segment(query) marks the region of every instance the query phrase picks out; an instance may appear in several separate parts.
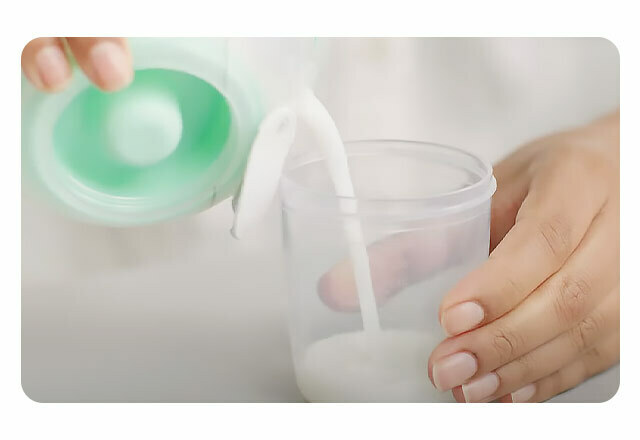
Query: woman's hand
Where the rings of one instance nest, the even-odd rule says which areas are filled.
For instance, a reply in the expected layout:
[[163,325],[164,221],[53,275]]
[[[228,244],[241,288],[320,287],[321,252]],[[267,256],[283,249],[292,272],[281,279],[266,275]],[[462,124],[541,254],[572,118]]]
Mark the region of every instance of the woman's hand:
[[[619,117],[617,113],[583,128],[538,140],[520,149],[495,167],[498,189],[492,200],[491,255],[485,263],[458,283],[443,299],[439,314],[441,325],[450,336],[432,352],[428,367],[429,377],[437,388],[443,391],[451,390],[458,401],[541,401],[574,386],[619,360]],[[464,228],[453,225],[450,235],[409,232],[392,235],[368,247],[373,286],[379,305],[408,286],[422,281],[445,267],[451,266],[473,239]],[[343,260],[320,278],[317,291],[325,303],[336,310],[358,310],[357,290],[350,260]]]
[[619,361],[619,112],[581,129],[541,139],[522,148],[494,168],[498,184],[492,207],[491,247],[495,247],[486,263],[459,282],[445,297],[440,308],[440,323],[449,336],[432,353],[428,364],[429,377],[439,390],[452,390],[457,401],[478,402],[485,401],[524,402],[543,401],[580,383]]
[[72,68],[65,51],[65,42],[77,62],[87,76],[96,86],[105,91],[115,91],[129,84],[133,78],[132,57],[128,46],[124,38],[59,38],[47,37],[34,39],[27,44],[23,50],[21,63],[24,74],[31,83],[40,90],[48,92],[55,92],[64,89],[72,75]]

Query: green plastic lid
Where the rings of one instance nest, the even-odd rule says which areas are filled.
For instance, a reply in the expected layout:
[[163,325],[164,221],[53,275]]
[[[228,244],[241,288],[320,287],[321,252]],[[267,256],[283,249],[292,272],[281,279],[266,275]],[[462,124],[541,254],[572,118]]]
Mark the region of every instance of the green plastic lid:
[[40,93],[25,83],[23,93],[23,159],[29,171],[57,204],[73,215],[92,222],[117,226],[134,225],[160,221],[203,209],[235,194],[241,184],[248,154],[262,116],[260,94],[251,78],[234,65],[233,73],[229,69],[228,54],[190,50],[179,44],[150,39],[132,43],[135,77],[129,88],[113,93],[103,92],[94,87],[79,70],[74,71],[74,80],[64,92],[56,94]]

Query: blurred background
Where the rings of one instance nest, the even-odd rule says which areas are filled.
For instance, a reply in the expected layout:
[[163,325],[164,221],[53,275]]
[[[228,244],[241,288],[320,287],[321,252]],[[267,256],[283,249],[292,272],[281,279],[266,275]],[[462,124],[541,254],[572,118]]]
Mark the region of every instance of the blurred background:
[[[287,294],[281,247],[280,217],[276,203],[265,221],[240,242],[229,235],[233,214],[228,201],[197,215],[146,227],[119,229],[85,224],[64,218],[23,191],[22,204],[22,385],[28,396],[37,401],[175,401],[303,401],[295,385],[288,343],[286,316]],[[495,163],[528,140],[585,123],[619,106],[619,55],[614,45],[606,39],[582,38],[412,38],[411,39],[331,39],[317,79],[316,92],[332,114],[345,140],[391,138],[432,141],[464,148]],[[553,399],[557,401],[604,401],[616,393],[620,367],[616,367]]]

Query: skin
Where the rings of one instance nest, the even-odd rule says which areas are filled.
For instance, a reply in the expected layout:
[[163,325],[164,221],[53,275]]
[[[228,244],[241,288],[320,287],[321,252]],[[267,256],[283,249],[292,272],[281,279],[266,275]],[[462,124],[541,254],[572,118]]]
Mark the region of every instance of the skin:
[[96,86],[105,91],[116,91],[128,85],[133,78],[132,56],[125,38],[69,38],[45,37],[32,40],[23,49],[21,60],[22,70],[29,81],[40,90],[47,92],[57,92],[63,90],[71,79],[73,72],[68,54],[72,54],[79,66],[87,76]]
[[[486,263],[459,282],[442,300],[439,315],[441,325],[450,336],[433,351],[429,359],[428,374],[433,383],[433,365],[455,353],[468,353],[475,361],[478,370],[469,378],[439,384],[441,390],[451,390],[457,401],[543,401],[576,385],[619,362],[619,116],[617,112],[583,127],[543,138],[522,147],[497,165],[493,170],[499,186],[492,203],[491,254]],[[25,46],[22,56],[22,68],[28,80],[41,91],[56,92],[64,89],[73,73],[67,54],[71,53],[80,67],[96,86],[105,91],[120,90],[133,80],[131,53],[124,38],[47,38],[36,38]],[[452,238],[399,234],[370,246],[369,253],[375,291],[379,302],[448,265],[448,254],[459,255]],[[340,262],[319,280],[319,295],[330,307],[340,310],[357,310],[357,294],[349,262]],[[476,304],[482,311],[482,319],[467,328],[451,318],[454,306],[468,303]],[[462,386],[491,375],[496,390],[480,399],[470,398]],[[453,232],[461,247],[474,237],[462,237]]]
[[[523,147],[495,167],[499,190],[495,194],[492,212],[491,244],[493,251],[485,264],[467,276],[444,297],[440,309],[441,323],[452,306],[469,301],[480,304],[484,311],[484,319],[472,329],[446,339],[432,352],[429,362],[429,373],[432,380],[434,362],[450,354],[464,351],[472,354],[478,362],[478,371],[468,382],[492,372],[498,376],[498,389],[483,400],[511,401],[513,392],[533,383],[534,394],[526,401],[543,401],[578,384],[619,361],[619,207],[619,111],[585,127],[541,139]],[[457,401],[465,401],[459,383],[452,388]]]
[[[449,337],[440,343],[431,354],[428,365],[429,379],[442,391],[451,390],[457,401],[543,401],[576,385],[619,362],[619,111],[585,126],[536,140],[522,147],[494,167],[494,174],[499,184],[492,203],[491,252],[487,261],[463,279],[446,294],[440,306],[439,320]],[[463,245],[473,237],[461,237],[454,231],[451,237],[401,233],[370,245],[369,254],[377,300],[380,305],[389,297],[450,263],[446,247]],[[318,286],[319,294],[326,304],[337,310],[357,310],[357,295],[350,262],[342,261],[321,277]],[[474,360],[477,369],[470,377],[454,378],[449,364],[440,361],[455,353],[467,353]],[[451,311],[456,306],[469,303],[481,311],[478,320],[462,325]],[[484,378],[484,395],[470,392],[470,384]],[[437,363],[439,380],[434,381],[433,369]]]

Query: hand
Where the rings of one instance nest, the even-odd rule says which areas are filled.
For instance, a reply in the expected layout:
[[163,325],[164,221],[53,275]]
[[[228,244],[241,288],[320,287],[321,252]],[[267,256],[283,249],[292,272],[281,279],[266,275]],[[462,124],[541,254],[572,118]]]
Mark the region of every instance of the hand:
[[129,84],[133,78],[132,58],[126,40],[122,38],[59,38],[48,37],[34,39],[27,44],[23,50],[21,63],[24,74],[31,83],[40,90],[48,92],[56,92],[64,89],[72,75],[72,68],[66,54],[65,43],[86,75],[96,86],[105,91],[115,91]]
[[[495,167],[498,189],[492,200],[491,254],[486,263],[459,282],[442,300],[439,315],[441,325],[450,336],[432,352],[428,366],[429,377],[439,390],[452,390],[457,401],[543,401],[579,383],[619,361],[619,117],[617,113],[580,129],[544,138],[523,147]],[[450,267],[474,238],[453,224],[449,236],[410,232],[392,235],[368,247],[373,286],[378,304],[445,267]],[[325,303],[336,310],[358,310],[357,292],[351,263],[347,259],[337,264],[319,279],[318,292]]]
[[619,361],[619,112],[581,129],[541,139],[524,147],[496,166],[495,173],[498,183],[492,209],[491,246],[495,247],[486,263],[458,283],[445,297],[440,306],[440,324],[451,337],[442,342],[432,353],[428,365],[429,377],[439,390],[452,390],[456,400],[471,402],[499,400],[505,402],[543,401],[580,383]]

